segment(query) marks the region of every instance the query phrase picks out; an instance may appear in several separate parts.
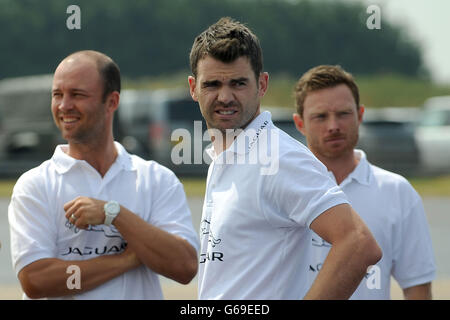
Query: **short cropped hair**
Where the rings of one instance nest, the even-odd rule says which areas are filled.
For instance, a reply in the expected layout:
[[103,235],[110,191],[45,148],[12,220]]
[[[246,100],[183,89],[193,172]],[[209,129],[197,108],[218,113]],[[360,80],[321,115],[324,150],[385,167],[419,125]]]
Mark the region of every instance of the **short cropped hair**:
[[103,83],[103,87],[102,102],[104,103],[109,94],[115,91],[120,93],[121,89],[121,79],[120,70],[117,64],[110,57],[103,53],[97,51],[91,50],[84,50],[73,53],[66,58],[67,59],[73,56],[80,55],[85,55],[91,58],[96,62],[99,74]]
[[298,81],[294,90],[296,106],[296,112],[303,118],[304,102],[308,93],[314,91],[334,87],[344,83],[351,91],[358,110],[360,105],[359,90],[352,75],[344,70],[338,65],[319,65],[307,71]]
[[197,37],[194,42],[190,54],[190,65],[193,76],[197,78],[197,66],[199,61],[208,55],[225,63],[230,63],[243,56],[248,57],[253,71],[257,80],[262,71],[263,65],[262,50],[258,38],[254,35],[250,29],[241,23],[228,17],[223,17],[214,24],[210,26]]

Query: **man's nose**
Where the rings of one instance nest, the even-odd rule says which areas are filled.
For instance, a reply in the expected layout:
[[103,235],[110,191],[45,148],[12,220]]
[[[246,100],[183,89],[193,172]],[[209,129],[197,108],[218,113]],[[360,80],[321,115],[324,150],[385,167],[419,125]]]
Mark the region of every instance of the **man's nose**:
[[339,132],[340,130],[339,122],[337,118],[334,116],[330,116],[327,123],[328,131],[331,132]]
[[61,98],[60,103],[58,107],[58,111],[59,110],[63,112],[66,112],[72,109],[73,109],[74,105],[73,104],[73,100],[67,95],[65,95]]
[[233,91],[227,86],[222,86],[219,91],[217,100],[225,105],[227,105],[235,99],[234,96]]

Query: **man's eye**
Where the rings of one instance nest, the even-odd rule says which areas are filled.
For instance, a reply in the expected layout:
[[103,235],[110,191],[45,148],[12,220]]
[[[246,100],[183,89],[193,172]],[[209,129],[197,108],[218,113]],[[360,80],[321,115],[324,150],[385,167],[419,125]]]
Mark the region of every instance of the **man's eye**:
[[219,85],[215,82],[205,82],[207,83],[203,83],[202,87],[205,88],[211,88],[216,87]]
[[246,82],[244,81],[237,81],[232,84],[237,87],[245,86],[246,84]]

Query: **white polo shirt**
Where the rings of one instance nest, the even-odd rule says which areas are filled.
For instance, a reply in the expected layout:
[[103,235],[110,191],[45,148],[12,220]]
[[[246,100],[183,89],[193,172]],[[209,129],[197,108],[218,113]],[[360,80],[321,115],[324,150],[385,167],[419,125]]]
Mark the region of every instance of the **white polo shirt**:
[[[208,171],[206,192],[200,229],[201,245],[200,264],[198,277],[199,299],[302,299],[308,290],[307,276],[311,247],[311,233],[309,226],[316,217],[328,209],[339,204],[348,203],[344,194],[328,175],[326,168],[306,147],[273,125],[270,112],[263,112],[239,135],[228,149],[215,158],[212,148],[208,152],[213,159]],[[263,160],[252,162],[251,159]]]
[[[369,163],[364,152],[360,150],[355,150],[355,154],[360,160],[356,168],[340,185],[350,201],[351,205],[368,226],[382,250],[383,254],[382,258],[366,275],[350,299],[390,299],[391,275],[396,279],[402,289],[430,282],[434,279],[436,270],[432,245],[427,222],[421,198],[405,178],[397,174],[384,170]],[[314,281],[329,251],[331,245],[322,239],[313,232],[312,247],[314,251],[309,269],[310,285]],[[335,178],[330,171],[330,176]]]
[[[86,196],[106,201],[115,200],[151,224],[187,240],[198,251],[198,238],[194,229],[182,184],[170,170],[153,161],[146,161],[134,155],[128,154],[122,146],[116,142],[118,157],[103,178],[98,172],[85,161],[72,158],[63,152],[64,145],[58,146],[52,158],[22,175],[15,185],[8,213],[11,233],[11,249],[13,266],[17,275],[23,267],[37,260],[45,258],[58,258],[64,260],[87,260],[106,254],[118,254],[126,248],[126,241],[114,226],[96,225],[87,230],[80,230],[69,223],[65,217],[64,204],[79,196]],[[147,267],[142,265],[111,280],[96,288],[81,294],[64,298],[87,299],[159,299],[163,298],[158,275]]]

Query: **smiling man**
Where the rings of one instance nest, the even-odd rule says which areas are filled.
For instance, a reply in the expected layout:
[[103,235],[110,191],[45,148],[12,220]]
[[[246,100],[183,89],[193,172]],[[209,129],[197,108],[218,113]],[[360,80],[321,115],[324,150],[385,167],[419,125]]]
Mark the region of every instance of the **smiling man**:
[[[198,241],[192,225],[190,213],[182,185],[172,172],[153,161],[146,161],[134,155],[129,155],[120,144],[114,141],[112,126],[114,113],[118,107],[120,95],[120,73],[118,67],[111,58],[97,51],[81,51],[68,56],[57,67],[54,75],[51,108],[55,123],[69,144],[57,146],[52,158],[39,166],[23,174],[16,183],[9,208],[9,216],[13,265],[25,294],[24,298],[119,299],[162,299],[162,293],[158,273],[183,284],[189,283],[196,273]],[[79,271],[79,287],[68,286],[68,272],[74,268]]]
[[[406,299],[431,299],[431,282],[435,276],[435,264],[428,226],[420,197],[407,180],[397,174],[386,171],[369,163],[364,152],[355,148],[358,141],[358,130],[363,118],[364,106],[360,105],[358,88],[351,74],[336,66],[321,65],[311,69],[300,78],[295,89],[297,112],[293,117],[298,130],[306,137],[309,149],[326,165],[332,178],[339,184],[349,199],[351,204],[370,228],[383,252],[383,257],[374,268],[370,270],[351,298],[356,299],[390,299],[391,275],[396,279],[402,288]],[[320,271],[331,246],[315,233],[311,247],[314,253],[310,261],[309,276],[311,284]]]
[[[207,152],[213,160],[208,171],[207,184],[201,224],[201,249],[199,275],[199,299],[344,299],[349,297],[363,277],[368,266],[377,262],[381,255],[379,248],[366,226],[349,205],[344,194],[328,175],[325,167],[303,146],[273,125],[270,113],[260,111],[260,102],[268,87],[268,74],[263,71],[262,54],[258,39],[246,26],[229,18],[223,18],[195,38],[190,57],[192,75],[188,79],[192,98],[198,102],[211,136],[212,146]],[[311,236],[310,228],[335,245],[313,287],[308,291],[307,275]],[[261,174],[262,161],[251,162],[247,160],[259,158],[261,148],[267,154],[276,155],[279,165],[278,170],[265,174]]]

